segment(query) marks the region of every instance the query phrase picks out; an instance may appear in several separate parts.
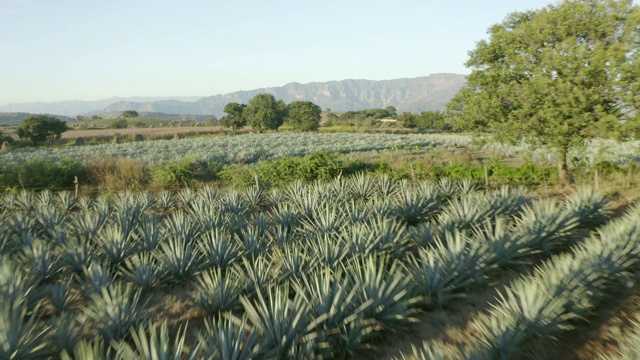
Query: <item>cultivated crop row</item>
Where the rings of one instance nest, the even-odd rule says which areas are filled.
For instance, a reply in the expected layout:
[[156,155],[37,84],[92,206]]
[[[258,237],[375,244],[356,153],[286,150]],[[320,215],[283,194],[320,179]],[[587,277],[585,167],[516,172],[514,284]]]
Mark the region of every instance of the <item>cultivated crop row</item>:
[[[205,137],[188,139],[148,141],[76,147],[72,146],[51,148],[14,150],[0,153],[0,162],[23,162],[35,159],[49,158],[55,161],[68,158],[79,159],[113,157],[128,157],[137,159],[149,164],[175,159],[178,153],[181,158],[188,156],[199,162],[208,163],[214,162],[225,163],[250,163],[287,156],[300,156],[320,152],[338,152],[343,153],[384,150],[396,148],[411,152],[423,152],[435,147],[447,147],[456,153],[458,145],[495,152],[502,155],[526,157],[541,163],[555,164],[555,150],[551,148],[535,147],[525,143],[514,145],[491,142],[480,144],[475,143],[471,136],[452,134],[407,134],[403,135],[358,133],[308,134],[280,133],[282,134],[249,134],[238,136]],[[569,159],[573,167],[585,166],[590,167],[601,161],[608,161],[623,166],[640,162],[640,141],[616,142],[612,140],[588,140],[583,148],[570,149]]]
[[547,200],[530,201],[521,190],[507,188],[484,192],[471,182],[393,182],[385,177],[360,176],[309,185],[299,183],[266,192],[256,187],[242,192],[186,188],[174,193],[119,193],[109,197],[76,199],[68,193],[26,192],[4,195],[0,207],[0,296],[5,300],[0,307],[1,357],[39,358],[60,354],[77,358],[101,357],[148,358],[155,352],[171,353],[172,358],[345,358],[369,347],[383,332],[408,330],[419,312],[446,305],[488,283],[505,268],[521,264],[534,254],[545,253],[568,244],[576,227],[606,221],[606,199],[590,191],[578,191],[559,205]]

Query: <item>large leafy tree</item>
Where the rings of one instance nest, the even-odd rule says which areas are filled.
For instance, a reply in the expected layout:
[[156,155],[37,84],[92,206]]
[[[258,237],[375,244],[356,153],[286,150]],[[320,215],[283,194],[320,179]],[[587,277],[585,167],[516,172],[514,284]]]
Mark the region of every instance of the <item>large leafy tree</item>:
[[53,141],[53,139],[59,139],[62,133],[69,130],[67,123],[62,121],[55,117],[47,115],[34,115],[23,119],[17,131],[18,137],[25,139],[30,139],[36,147],[40,141],[41,142],[48,140]]
[[224,111],[227,115],[224,116],[221,120],[221,125],[231,128],[235,132],[239,129],[247,125],[247,121],[243,113],[244,110],[247,105],[234,102],[230,102],[225,105]]
[[266,130],[276,130],[282,125],[287,114],[287,106],[282,100],[276,100],[272,94],[264,93],[260,93],[250,100],[247,106],[243,111],[246,119],[253,129],[262,132]]
[[479,129],[492,131],[499,139],[516,141],[521,139],[554,147],[557,152],[559,173],[562,179],[567,179],[567,153],[570,148],[581,143],[587,138],[614,132],[623,124],[637,121],[640,55],[640,9],[629,0],[567,0],[540,10],[510,14],[502,23],[489,28],[489,40],[479,41],[466,64],[472,71],[465,86],[448,105],[448,109],[457,115],[457,127],[464,130]]
[[322,110],[319,106],[309,101],[294,101],[288,105],[288,112],[287,123],[294,127],[296,129],[304,131],[313,131],[318,129],[320,124]]

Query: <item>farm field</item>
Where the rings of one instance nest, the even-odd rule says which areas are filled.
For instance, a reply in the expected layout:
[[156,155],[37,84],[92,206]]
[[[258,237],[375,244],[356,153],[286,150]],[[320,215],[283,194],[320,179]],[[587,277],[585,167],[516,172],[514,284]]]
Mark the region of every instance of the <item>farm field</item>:
[[[199,162],[252,163],[262,160],[270,160],[285,156],[300,156],[324,151],[329,152],[348,153],[392,149],[415,153],[424,153],[441,147],[445,147],[461,153],[467,148],[477,150],[490,151],[501,156],[517,156],[548,164],[556,164],[555,150],[543,147],[534,147],[525,143],[513,145],[490,141],[474,141],[472,136],[457,134],[416,134],[324,133],[273,133],[269,134],[245,134],[234,136],[221,136],[97,145],[22,149],[0,152],[0,162],[21,162],[44,158],[52,160],[102,158],[107,157],[122,158],[131,157],[150,164],[188,156]],[[603,161],[623,166],[640,163],[640,141],[617,142],[613,140],[596,140],[587,141],[583,147],[573,149],[570,153],[570,165],[574,167],[589,167]]]
[[121,129],[76,129],[62,133],[62,139],[90,138],[93,137],[111,137],[115,135],[124,136],[134,136],[139,134],[147,138],[155,138],[169,135],[194,133],[211,134],[217,133],[222,131],[221,126],[200,126],[196,127],[192,126],[180,126],[172,127],[165,126],[161,127],[129,127]]
[[[482,189],[472,181],[391,181],[388,177],[359,175],[325,182],[293,183],[286,188],[266,190],[255,187],[240,191],[207,187],[159,193],[121,192],[107,196],[75,198],[70,192],[21,192],[3,195],[0,210],[0,297],[0,320],[8,330],[1,355],[18,354],[18,358],[44,358],[58,355],[87,358],[147,358],[149,351],[164,351],[182,358],[250,358],[370,358],[375,344],[431,325],[421,320],[439,318],[438,328],[448,331],[421,332],[428,341],[423,346],[413,334],[415,349],[394,345],[387,357],[431,359],[439,356],[485,358],[534,356],[538,345],[546,339],[562,339],[570,330],[603,311],[610,289],[629,286],[640,259],[640,207],[636,202],[613,218],[609,198],[589,189],[577,189],[563,197],[532,197],[522,188]],[[459,304],[466,310],[449,319],[441,314],[454,313]],[[469,299],[476,298],[477,309],[469,310]]]

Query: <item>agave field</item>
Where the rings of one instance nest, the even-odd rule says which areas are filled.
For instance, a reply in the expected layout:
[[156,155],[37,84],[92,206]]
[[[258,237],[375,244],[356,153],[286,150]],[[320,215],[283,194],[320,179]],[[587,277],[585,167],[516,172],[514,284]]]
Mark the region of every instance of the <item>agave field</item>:
[[492,310],[473,319],[482,334],[456,346],[432,341],[404,356],[411,358],[518,358],[536,338],[558,339],[579,320],[595,313],[609,287],[625,283],[640,259],[640,206],[633,207],[623,216],[609,220],[607,198],[589,189],[578,190],[563,199],[530,199],[522,189],[505,187],[495,190],[482,190],[472,182],[392,182],[386,177],[358,176],[308,184],[296,182],[283,189],[263,190],[255,187],[241,192],[207,187],[154,194],[123,192],[108,196],[76,198],[68,192],[22,192],[2,195],[0,210],[0,358],[35,359],[58,357],[69,359],[275,359],[350,358],[371,347],[387,334],[409,330],[423,313],[454,305],[462,298],[490,285],[505,271],[542,258],[543,262],[507,287],[490,306]]
[[[552,164],[556,162],[554,150],[543,147],[536,147],[523,143],[516,145],[510,145],[490,141],[482,143],[475,142],[471,136],[454,134],[407,134],[403,135],[355,133],[305,134],[282,133],[280,134],[250,134],[235,136],[204,137],[174,140],[161,140],[87,146],[73,146],[35,149],[22,149],[0,152],[0,171],[2,163],[25,162],[36,159],[48,158],[56,161],[62,159],[82,159],[112,157],[129,157],[151,164],[188,156],[199,162],[206,163],[216,162],[228,164],[233,163],[251,163],[263,160],[271,160],[285,156],[300,156],[321,152],[331,152],[348,153],[392,149],[413,153],[422,153],[443,147],[455,152],[461,152],[460,146],[481,150],[490,151],[503,156],[525,157],[537,162]],[[590,167],[601,161],[607,161],[622,166],[640,163],[640,141],[620,142],[596,139],[588,141],[583,148],[572,149],[569,155],[570,165]]]

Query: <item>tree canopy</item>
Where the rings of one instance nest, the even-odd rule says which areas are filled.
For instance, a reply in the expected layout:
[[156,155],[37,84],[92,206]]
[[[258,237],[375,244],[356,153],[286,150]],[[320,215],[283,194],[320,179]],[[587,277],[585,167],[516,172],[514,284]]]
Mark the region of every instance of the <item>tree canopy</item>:
[[309,101],[294,101],[288,105],[288,112],[287,123],[294,127],[296,129],[306,131],[313,131],[318,129],[320,124],[322,110],[319,106]]
[[137,111],[133,110],[125,110],[127,111],[123,111],[121,115],[123,115],[121,116],[128,119],[131,118],[135,118],[139,116],[139,114]]
[[255,131],[262,132],[266,130],[276,130],[282,125],[287,114],[287,105],[281,100],[276,100],[273,94],[261,93],[252,98],[243,112],[247,121]]
[[39,142],[48,140],[59,139],[62,133],[69,130],[67,123],[62,121],[55,117],[47,115],[34,115],[23,119],[17,131],[18,137],[25,139],[30,139],[36,147]]
[[243,113],[244,109],[248,105],[235,102],[230,102],[225,105],[224,111],[227,115],[222,118],[220,122],[222,126],[229,127],[235,132],[239,129],[247,125],[247,121]]
[[587,138],[606,133],[614,133],[623,127],[637,123],[640,83],[640,9],[629,0],[566,0],[556,5],[550,5],[540,10],[510,14],[502,23],[494,25],[489,29],[489,39],[478,42],[466,65],[472,69],[466,84],[448,105],[448,110],[457,116],[456,127],[462,130],[480,129],[492,132],[500,139],[515,141],[522,139],[538,144],[546,144],[557,149],[559,174],[564,179],[567,167],[567,151]]

